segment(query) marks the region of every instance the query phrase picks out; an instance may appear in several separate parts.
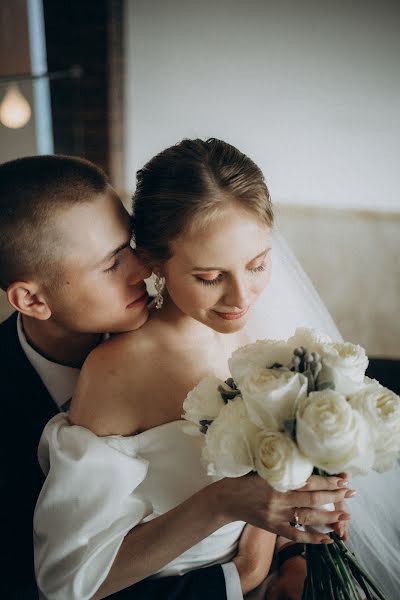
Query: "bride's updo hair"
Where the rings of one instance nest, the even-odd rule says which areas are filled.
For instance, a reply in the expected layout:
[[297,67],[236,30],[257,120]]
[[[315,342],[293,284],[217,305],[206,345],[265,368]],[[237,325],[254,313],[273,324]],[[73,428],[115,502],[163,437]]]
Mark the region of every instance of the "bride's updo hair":
[[137,174],[137,185],[133,200],[133,214],[132,218],[133,236],[138,251],[144,259],[150,262],[163,262],[171,258],[170,243],[182,234],[206,226],[220,210],[229,203],[235,203],[268,227],[273,225],[273,212],[269,193],[261,170],[253,161],[233,146],[221,140],[211,138],[205,141],[198,139],[185,139],[179,143],[166,149],[151,159]]

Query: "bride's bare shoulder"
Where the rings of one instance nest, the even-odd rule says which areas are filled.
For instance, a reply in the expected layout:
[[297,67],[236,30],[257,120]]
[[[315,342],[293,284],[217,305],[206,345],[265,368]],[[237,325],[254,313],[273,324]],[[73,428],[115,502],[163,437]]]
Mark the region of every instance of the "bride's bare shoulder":
[[146,390],[146,383],[149,379],[149,358],[157,348],[157,341],[152,332],[153,328],[143,327],[146,332],[140,330],[117,335],[112,337],[100,345],[91,352],[84,363],[72,401],[69,415],[71,423],[88,428],[98,435],[109,435],[113,434],[130,435],[140,428],[141,407]]

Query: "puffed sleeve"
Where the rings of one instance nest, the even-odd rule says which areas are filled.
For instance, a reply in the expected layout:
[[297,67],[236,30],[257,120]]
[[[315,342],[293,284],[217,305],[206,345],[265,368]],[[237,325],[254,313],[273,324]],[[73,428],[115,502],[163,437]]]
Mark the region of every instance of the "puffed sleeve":
[[39,589],[47,600],[86,600],[92,597],[106,577],[127,532],[153,512],[151,504],[140,492],[139,486],[145,478],[148,470],[148,462],[138,456],[135,437],[110,436],[99,437],[83,427],[71,426],[65,414],[58,414],[46,425],[39,444],[38,455],[41,466],[47,476],[35,509],[34,525],[35,569]]

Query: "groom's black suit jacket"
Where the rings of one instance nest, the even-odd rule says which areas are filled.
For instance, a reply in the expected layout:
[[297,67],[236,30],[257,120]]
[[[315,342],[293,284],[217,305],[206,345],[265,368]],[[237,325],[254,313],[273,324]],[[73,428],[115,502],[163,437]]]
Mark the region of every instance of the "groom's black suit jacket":
[[[32,536],[32,521],[35,504],[44,480],[37,458],[37,448],[41,433],[48,420],[57,413],[58,409],[38,375],[27,359],[19,343],[16,325],[16,313],[0,324],[0,457],[1,461],[0,488],[1,515],[0,540],[1,551],[0,588],[0,597],[9,600],[37,600],[38,596],[34,578]],[[113,600],[150,600],[154,599],[171,600],[218,600],[226,598],[224,575],[220,566],[197,570],[182,577],[172,577],[143,581],[112,596]]]

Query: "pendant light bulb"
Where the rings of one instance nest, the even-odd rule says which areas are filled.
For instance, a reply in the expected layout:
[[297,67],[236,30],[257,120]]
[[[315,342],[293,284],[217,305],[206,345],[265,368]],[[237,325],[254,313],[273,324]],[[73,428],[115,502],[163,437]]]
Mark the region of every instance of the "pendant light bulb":
[[21,93],[17,84],[11,84],[8,88],[4,97],[0,105],[0,120],[2,124],[9,128],[16,129],[25,126],[28,122],[31,116],[31,109],[29,103]]

